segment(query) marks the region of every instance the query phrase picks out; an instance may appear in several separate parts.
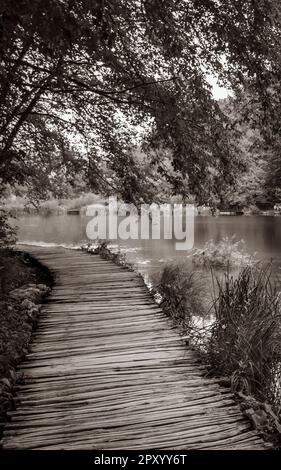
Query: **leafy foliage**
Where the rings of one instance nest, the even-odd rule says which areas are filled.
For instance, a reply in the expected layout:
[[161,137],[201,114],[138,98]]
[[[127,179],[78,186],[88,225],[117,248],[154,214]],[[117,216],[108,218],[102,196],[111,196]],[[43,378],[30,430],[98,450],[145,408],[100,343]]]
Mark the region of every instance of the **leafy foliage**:
[[8,222],[8,218],[7,213],[6,213],[2,210],[0,210],[0,249],[11,245],[15,243],[16,239],[15,231],[10,225]]
[[240,209],[247,208],[266,202],[269,202],[268,191],[266,187],[266,180],[271,171],[270,163],[271,155],[265,141],[260,128],[254,121],[255,109],[251,109],[251,117],[247,117],[243,116],[245,106],[249,107],[246,95],[241,96],[220,101],[221,110],[228,116],[229,121],[231,140],[235,142],[239,157],[241,171],[237,173],[233,186],[225,191],[221,196],[219,204],[222,208],[231,207]]
[[[158,0],[128,1],[50,0],[2,0],[0,8],[0,25],[1,91],[0,95],[1,123],[0,177],[3,182],[24,182],[31,185],[43,196],[46,189],[60,188],[63,181],[70,181],[79,170],[88,178],[95,191],[108,189],[121,194],[125,200],[135,202],[139,197],[150,198],[142,190],[142,175],[131,156],[132,146],[144,140],[152,153],[151,158],[163,175],[161,148],[168,149],[174,174],[167,174],[176,192],[194,193],[198,199],[205,199],[229,183],[239,160],[234,148],[229,142],[226,118],[212,98],[205,71],[214,72],[224,83],[231,76],[232,85],[237,87],[246,82],[253,87],[274,79],[272,66],[264,79],[268,60],[271,64],[279,58],[268,47],[279,41],[274,26],[279,19],[279,5],[273,1],[246,1],[236,0],[232,2]],[[110,178],[104,178],[104,167],[110,168],[112,174]]]

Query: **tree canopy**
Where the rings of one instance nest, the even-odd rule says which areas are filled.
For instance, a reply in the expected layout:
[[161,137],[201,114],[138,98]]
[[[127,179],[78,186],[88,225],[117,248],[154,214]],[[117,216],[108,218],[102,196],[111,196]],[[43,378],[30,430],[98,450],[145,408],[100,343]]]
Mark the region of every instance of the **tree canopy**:
[[[246,89],[253,109],[254,102],[257,116],[256,125],[262,127],[268,137],[279,133],[278,118],[280,114],[280,7],[278,1],[268,0],[148,0],[2,0],[0,6],[0,179],[2,183],[24,183],[40,194],[51,188],[60,191],[62,180],[70,181],[81,171],[95,189],[102,190],[110,188],[128,201],[144,200],[152,195],[144,190],[144,174],[132,154],[132,147],[141,144],[158,172],[168,180],[176,192],[195,195],[199,201],[207,202],[214,194],[225,190],[242,166],[235,140],[230,138],[229,118],[214,99],[206,77],[208,73],[215,74],[221,82],[232,87],[237,97]],[[162,163],[168,153],[170,161],[168,172]],[[104,168],[110,169],[111,179],[105,178]]]

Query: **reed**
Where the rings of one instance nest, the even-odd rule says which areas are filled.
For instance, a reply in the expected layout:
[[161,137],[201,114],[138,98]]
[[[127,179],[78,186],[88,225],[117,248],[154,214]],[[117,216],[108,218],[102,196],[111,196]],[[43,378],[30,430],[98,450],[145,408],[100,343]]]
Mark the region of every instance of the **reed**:
[[[202,274],[190,270],[189,266],[185,262],[177,264],[170,264],[165,266],[155,287],[161,298],[161,307],[172,319],[175,325],[180,327],[184,333],[189,333],[191,343],[197,347],[198,352],[203,360],[209,367],[209,371],[212,375],[220,377],[227,377],[231,383],[232,390],[253,396],[259,401],[273,404],[279,415],[281,408],[281,303],[280,294],[276,285],[272,280],[271,265],[263,266],[259,264],[246,266],[240,270],[238,274],[232,275],[230,269],[226,269],[223,277],[218,277],[211,271],[213,283],[213,300],[211,308],[206,308],[205,298],[208,291],[206,287],[206,280]],[[206,327],[198,327],[194,319],[199,318],[207,318]]]
[[276,286],[272,281],[271,266],[256,265],[244,267],[235,279],[227,269],[223,280],[214,278],[214,289],[218,294],[214,304],[214,319],[206,350],[207,360],[214,374],[231,377],[232,389],[254,396],[261,401],[266,401],[280,408],[281,352],[281,314],[280,294]]

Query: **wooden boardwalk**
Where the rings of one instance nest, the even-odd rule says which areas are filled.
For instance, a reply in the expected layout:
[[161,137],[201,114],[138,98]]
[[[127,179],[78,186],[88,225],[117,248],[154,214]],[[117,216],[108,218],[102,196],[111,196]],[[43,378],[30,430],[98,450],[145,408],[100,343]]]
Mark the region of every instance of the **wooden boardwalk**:
[[55,276],[55,286],[47,302],[42,309],[39,325],[33,337],[30,353],[21,367],[25,375],[25,383],[18,388],[16,400],[16,410],[10,413],[10,420],[5,429],[2,445],[6,449],[202,449],[263,449],[264,445],[233,401],[231,393],[217,384],[215,380],[204,377],[204,368],[198,364],[193,352],[189,350],[149,294],[141,279],[135,274],[97,256],[61,248],[49,248],[27,247],[29,252],[51,269]]

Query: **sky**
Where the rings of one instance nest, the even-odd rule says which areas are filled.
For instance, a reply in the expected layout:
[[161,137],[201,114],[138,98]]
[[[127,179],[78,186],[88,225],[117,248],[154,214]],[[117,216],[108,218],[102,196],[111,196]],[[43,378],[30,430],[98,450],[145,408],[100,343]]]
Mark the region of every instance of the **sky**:
[[216,100],[222,99],[226,98],[231,95],[231,90],[228,89],[220,86],[218,84],[216,77],[209,75],[207,78],[208,81],[211,85],[213,89],[213,95]]

